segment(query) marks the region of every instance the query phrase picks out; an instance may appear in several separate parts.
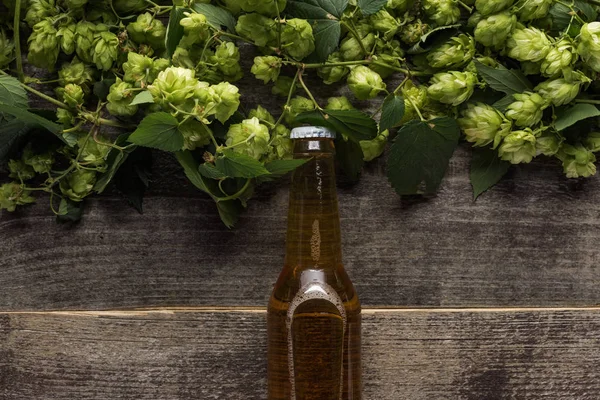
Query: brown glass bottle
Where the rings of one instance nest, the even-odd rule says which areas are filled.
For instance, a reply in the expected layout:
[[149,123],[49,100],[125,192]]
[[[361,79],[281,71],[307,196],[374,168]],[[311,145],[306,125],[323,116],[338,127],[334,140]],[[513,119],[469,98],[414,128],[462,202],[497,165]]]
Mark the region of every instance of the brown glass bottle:
[[285,264],[269,301],[268,312],[268,400],[361,400],[361,336],[360,304],[355,290],[342,264],[339,217],[335,182],[333,133],[320,128],[304,127],[293,132],[291,137],[304,137],[294,141],[294,157],[310,159],[307,163],[297,169],[293,174],[290,192]]

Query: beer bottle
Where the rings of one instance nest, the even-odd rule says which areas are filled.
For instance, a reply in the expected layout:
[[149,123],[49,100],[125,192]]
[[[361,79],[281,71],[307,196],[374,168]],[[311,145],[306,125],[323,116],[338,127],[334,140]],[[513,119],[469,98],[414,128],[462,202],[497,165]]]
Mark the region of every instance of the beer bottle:
[[308,160],[294,171],[290,191],[285,262],[270,299],[268,310],[268,400],[361,400],[361,327],[360,304],[355,290],[342,264],[339,216],[335,181],[334,144],[335,133],[323,127],[301,127],[293,129],[291,136],[294,141],[294,158]]

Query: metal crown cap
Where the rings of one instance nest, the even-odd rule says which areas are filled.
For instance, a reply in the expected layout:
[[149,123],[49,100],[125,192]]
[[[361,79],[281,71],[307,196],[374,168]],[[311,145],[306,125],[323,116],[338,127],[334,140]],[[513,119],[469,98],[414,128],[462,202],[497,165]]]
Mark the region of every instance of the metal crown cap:
[[336,135],[334,131],[329,129],[325,127],[317,126],[303,126],[301,127],[297,127],[292,129],[290,136],[291,139],[317,138],[326,138],[335,139]]

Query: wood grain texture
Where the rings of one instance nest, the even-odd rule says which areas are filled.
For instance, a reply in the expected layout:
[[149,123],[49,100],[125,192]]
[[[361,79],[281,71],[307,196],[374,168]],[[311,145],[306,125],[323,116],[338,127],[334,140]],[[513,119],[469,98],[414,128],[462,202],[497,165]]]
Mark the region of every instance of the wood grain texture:
[[[264,312],[138,312],[1,314],[0,320],[0,400],[102,400],[106,399],[191,400],[202,399],[235,400],[262,399],[266,398],[266,333]],[[375,312],[366,310],[364,314],[363,342],[364,400],[497,399],[551,399],[596,400],[600,390],[600,313],[585,310],[427,311]]]
[[[453,158],[448,175],[438,196],[429,199],[399,198],[387,184],[381,165],[367,170],[358,186],[339,189],[345,262],[365,306],[588,306],[600,303],[600,246],[600,205],[597,201],[600,185],[596,179],[579,182],[574,186],[545,165],[537,164],[519,169],[492,191],[473,203],[467,176],[468,154],[462,150]],[[103,198],[90,200],[83,222],[73,227],[55,225],[44,201],[15,214],[3,213],[0,218],[0,310],[103,309],[155,306],[264,306],[282,265],[287,204],[286,186],[270,186],[260,192],[234,231],[222,227],[211,201],[193,191],[194,197],[171,197],[166,193],[156,193],[146,201],[146,213],[141,216],[117,199]]]

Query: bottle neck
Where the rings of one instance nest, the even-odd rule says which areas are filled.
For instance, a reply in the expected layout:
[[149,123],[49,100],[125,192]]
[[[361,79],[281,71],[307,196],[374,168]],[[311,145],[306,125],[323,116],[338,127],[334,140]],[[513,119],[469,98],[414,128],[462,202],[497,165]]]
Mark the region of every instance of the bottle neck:
[[286,265],[296,268],[305,269],[317,269],[334,268],[341,264],[341,240],[335,177],[335,170],[334,161],[335,149],[332,139],[297,139],[294,145],[294,158],[310,160],[295,170],[293,174],[290,192],[286,249]]

